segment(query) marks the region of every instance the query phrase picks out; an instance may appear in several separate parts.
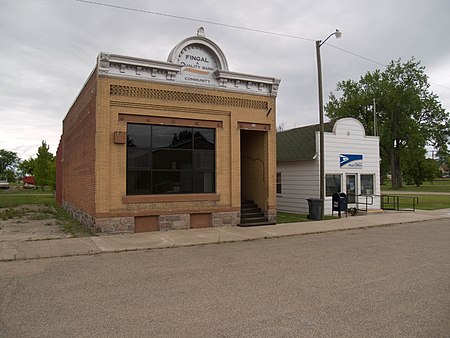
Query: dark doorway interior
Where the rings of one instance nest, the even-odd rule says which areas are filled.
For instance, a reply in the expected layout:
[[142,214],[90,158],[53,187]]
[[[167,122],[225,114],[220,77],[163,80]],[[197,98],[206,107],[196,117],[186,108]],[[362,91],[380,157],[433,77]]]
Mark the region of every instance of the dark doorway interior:
[[261,225],[269,224],[266,217],[267,209],[268,182],[267,169],[267,132],[261,131],[257,131],[241,130],[241,222],[240,226]]

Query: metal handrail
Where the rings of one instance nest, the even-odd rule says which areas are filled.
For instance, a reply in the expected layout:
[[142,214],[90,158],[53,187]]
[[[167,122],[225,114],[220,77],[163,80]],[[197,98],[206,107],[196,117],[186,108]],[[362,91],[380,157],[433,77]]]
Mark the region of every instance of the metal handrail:
[[[374,196],[378,196],[376,195],[364,195],[360,194],[360,195],[353,194],[349,194],[348,196],[347,194],[347,200],[349,195],[350,196],[354,197],[355,202],[349,202],[349,204],[356,204],[356,209],[362,211],[368,211],[368,207],[369,205],[373,205],[374,200],[373,199]],[[364,201],[362,202],[360,201],[360,197],[365,197],[365,203]],[[363,209],[362,210],[359,206],[361,205],[366,207]]]
[[[416,207],[417,204],[418,206],[419,200],[417,196],[392,195],[381,195],[381,208],[384,210],[408,211],[415,211]],[[404,208],[400,208],[400,204],[402,198],[403,200],[407,199],[411,200],[412,205],[412,209]]]

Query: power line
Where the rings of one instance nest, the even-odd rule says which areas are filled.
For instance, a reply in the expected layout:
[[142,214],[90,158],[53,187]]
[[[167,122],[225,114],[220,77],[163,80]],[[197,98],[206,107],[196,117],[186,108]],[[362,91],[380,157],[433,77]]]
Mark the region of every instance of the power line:
[[445,89],[450,91],[450,87],[443,86],[432,82],[428,82],[431,84],[438,87]]
[[[284,37],[308,41],[315,42],[316,40],[314,39],[302,37],[275,32],[257,29],[234,25],[222,23],[206,20],[197,19],[181,16],[147,10],[132,8],[128,7],[109,4],[95,1],[85,0],[75,0],[75,1],[89,4],[112,8],[129,11],[155,15],[177,19],[214,25],[230,28],[243,30]],[[352,52],[333,45],[328,43],[325,43],[328,45],[339,50],[357,57],[376,64],[386,67],[386,65],[384,64],[368,58]]]
[[175,15],[158,12],[147,10],[133,8],[109,4],[94,1],[84,0],[74,0],[76,1],[89,4],[101,6],[123,10],[142,13],[155,15],[188,21],[203,23],[219,26],[236,29],[267,34],[271,35],[284,37],[308,41],[315,41],[314,39],[302,37],[280,33],[251,28],[240,26],[228,24],[205,20],[198,19]]
[[[350,54],[357,57],[368,61],[379,65],[385,67],[387,67],[387,65],[369,58],[363,56],[350,51],[344,49],[334,45],[327,43],[325,44],[329,45],[329,46],[342,51],[346,53]],[[450,88],[430,81],[428,81],[429,84],[445,89],[450,91]]]
[[339,50],[357,57],[373,63],[380,65],[380,66],[387,67],[387,65],[377,61],[371,59],[355,53],[344,49],[328,43],[325,44],[327,45],[334,48]]
[[[269,31],[228,24],[216,22],[208,20],[204,20],[181,16],[164,13],[153,11],[134,8],[123,6],[109,4],[95,1],[85,0],[75,0],[75,1],[88,4],[112,8],[128,11],[149,14],[177,19],[194,22],[204,23],[219,26],[236,29],[265,34],[307,41],[313,42],[317,41],[314,39],[308,38],[292,35]],[[331,47],[339,50],[343,52],[354,56],[372,63],[376,64],[380,66],[387,67],[387,65],[383,63],[377,61],[358,54],[336,46],[329,43],[324,43]],[[428,82],[431,84],[450,91],[450,88],[432,82]]]

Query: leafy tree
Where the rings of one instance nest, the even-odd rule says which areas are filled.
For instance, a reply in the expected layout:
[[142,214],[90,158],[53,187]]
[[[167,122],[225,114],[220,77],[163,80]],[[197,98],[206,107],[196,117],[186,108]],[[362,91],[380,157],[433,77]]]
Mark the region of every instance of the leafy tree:
[[7,173],[9,173],[8,176],[10,176],[10,173],[15,171],[15,167],[17,166],[19,162],[19,157],[18,159],[17,153],[3,149],[0,149],[0,177],[7,176]]
[[29,158],[30,159],[24,160],[19,164],[18,168],[22,175],[23,176],[30,175],[34,175],[35,159],[31,157]]
[[392,189],[402,188],[402,161],[404,167],[407,163],[408,156],[424,149],[427,143],[435,147],[442,154],[447,154],[447,144],[450,133],[449,113],[443,109],[436,95],[429,91],[428,77],[425,73],[425,68],[413,58],[403,64],[400,59],[396,61],[391,61],[384,71],[367,72],[358,82],[351,80],[340,81],[337,85],[336,92],[342,92],[342,96],[337,97],[334,93],[330,93],[330,100],[326,106],[327,116],[332,119],[337,119],[345,117],[353,117],[362,122],[368,134],[375,130],[373,103],[376,99],[376,106],[377,128],[380,139],[380,153],[383,165],[381,167],[382,175],[386,174],[386,163],[389,163],[389,167],[392,177]]
[[432,182],[437,178],[441,177],[441,171],[439,167],[439,162],[435,160],[431,159],[427,158],[429,159],[426,159],[426,163],[424,179],[427,181]]
[[418,187],[425,181],[433,182],[433,180],[440,176],[439,164],[437,160],[431,159],[425,159],[426,150],[419,148],[417,148],[412,151],[406,153],[404,157],[404,161],[402,162],[403,176],[407,184],[414,184]]
[[37,185],[41,186],[42,190],[46,185],[47,186],[55,187],[56,178],[55,162],[54,157],[49,151],[49,147],[44,140],[41,145],[38,149],[37,156],[35,160],[34,171],[34,177],[35,175]]
[[1,177],[4,178],[5,178],[9,181],[7,182],[15,182],[16,180],[16,174],[14,170],[10,169],[6,169],[3,173]]

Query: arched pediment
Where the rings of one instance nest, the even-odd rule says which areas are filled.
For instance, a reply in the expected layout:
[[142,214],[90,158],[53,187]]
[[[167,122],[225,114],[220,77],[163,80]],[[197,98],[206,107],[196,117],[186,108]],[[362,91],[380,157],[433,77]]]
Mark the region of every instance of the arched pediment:
[[197,36],[194,36],[184,39],[173,48],[170,53],[167,61],[172,63],[181,65],[186,68],[202,72],[213,72],[217,70],[223,70],[228,71],[228,64],[224,54],[220,48],[212,41],[204,36],[204,30],[200,28]]

